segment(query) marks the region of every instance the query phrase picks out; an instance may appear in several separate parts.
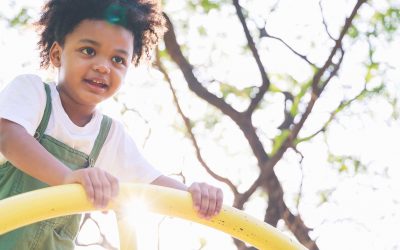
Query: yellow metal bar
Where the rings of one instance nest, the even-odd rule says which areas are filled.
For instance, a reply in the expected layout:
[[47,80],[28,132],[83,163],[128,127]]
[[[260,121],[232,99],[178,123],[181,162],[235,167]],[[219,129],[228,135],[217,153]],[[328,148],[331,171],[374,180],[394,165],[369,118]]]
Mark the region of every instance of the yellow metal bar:
[[[120,187],[120,193],[116,200],[112,202],[107,209],[119,210],[123,204],[130,200],[138,199],[144,201],[150,211],[170,216],[178,217],[189,220],[209,226],[226,233],[238,239],[248,243],[261,250],[306,250],[306,248],[296,241],[286,236],[275,228],[237,209],[224,205],[220,214],[209,220],[199,218],[193,208],[191,198],[189,193],[173,189],[153,185],[133,184],[123,183]],[[11,197],[0,201],[0,235],[20,227],[39,221],[55,217],[91,211],[96,210],[88,200],[82,187],[77,184],[64,185],[46,188]],[[121,250],[136,249],[131,244],[135,244],[136,240],[124,234],[125,226],[121,223],[119,227],[122,233],[121,238],[121,243],[126,244],[121,246]]]
[[131,222],[124,216],[122,212],[121,213],[117,211],[116,213],[118,228],[120,245],[120,249],[123,250],[138,250],[136,232]]

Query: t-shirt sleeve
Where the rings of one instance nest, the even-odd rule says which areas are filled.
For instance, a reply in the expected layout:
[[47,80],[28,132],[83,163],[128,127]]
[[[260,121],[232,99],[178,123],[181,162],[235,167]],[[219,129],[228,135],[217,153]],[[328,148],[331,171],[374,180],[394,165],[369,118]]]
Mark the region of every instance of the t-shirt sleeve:
[[125,130],[122,124],[114,120],[110,132],[104,145],[96,162],[96,167],[100,167],[116,177],[123,182],[146,183],[150,183],[161,175],[161,172],[158,170],[144,158],[133,139]]
[[46,101],[46,94],[42,80],[37,75],[20,75],[10,82],[0,93],[0,117],[9,120],[18,124],[25,128],[29,134],[33,136],[40,122],[44,112]]

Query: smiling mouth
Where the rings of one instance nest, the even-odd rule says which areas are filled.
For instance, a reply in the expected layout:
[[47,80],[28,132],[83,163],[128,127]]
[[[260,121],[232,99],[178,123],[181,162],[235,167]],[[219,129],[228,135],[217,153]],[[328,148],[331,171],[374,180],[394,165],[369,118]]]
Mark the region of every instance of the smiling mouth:
[[99,88],[105,89],[109,86],[108,85],[103,83],[99,81],[93,80],[85,79],[85,83],[86,82],[91,85]]

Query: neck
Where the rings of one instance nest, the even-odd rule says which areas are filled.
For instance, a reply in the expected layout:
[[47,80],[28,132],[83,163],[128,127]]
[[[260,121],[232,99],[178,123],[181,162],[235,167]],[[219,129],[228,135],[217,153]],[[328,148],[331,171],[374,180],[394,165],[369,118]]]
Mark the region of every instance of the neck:
[[65,106],[63,105],[65,111],[72,122],[76,125],[80,127],[83,127],[91,121],[94,112],[91,112],[86,114],[80,113],[78,114],[75,109],[72,111]]
[[77,103],[66,93],[61,89],[57,87],[61,101],[62,106],[68,116],[72,122],[76,125],[80,127],[82,127],[89,123],[93,116],[95,110],[95,106],[89,106]]

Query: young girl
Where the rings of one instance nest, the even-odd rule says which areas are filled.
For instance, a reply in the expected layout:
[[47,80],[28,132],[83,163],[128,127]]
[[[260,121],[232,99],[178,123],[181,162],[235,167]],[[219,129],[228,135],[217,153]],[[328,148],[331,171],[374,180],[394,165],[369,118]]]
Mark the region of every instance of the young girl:
[[[52,185],[79,183],[83,185],[88,197],[97,208],[104,208],[112,198],[118,194],[119,181],[126,181],[159,185],[189,191],[193,199],[193,204],[201,216],[208,219],[220,211],[223,199],[221,190],[204,183],[194,183],[188,188],[183,184],[163,175],[147,162],[140,154],[134,142],[125,131],[122,124],[107,117],[96,110],[96,105],[117,93],[132,62],[136,65],[142,60],[147,58],[164,31],[164,20],[157,5],[148,1],[129,0],[50,0],[45,6],[38,24],[41,28],[39,45],[42,68],[53,66],[58,69],[57,83],[44,84],[37,75],[22,75],[15,78],[0,94],[0,199]],[[73,242],[78,232],[80,216],[74,215],[44,221],[30,225],[0,236],[0,249],[74,249]]]

